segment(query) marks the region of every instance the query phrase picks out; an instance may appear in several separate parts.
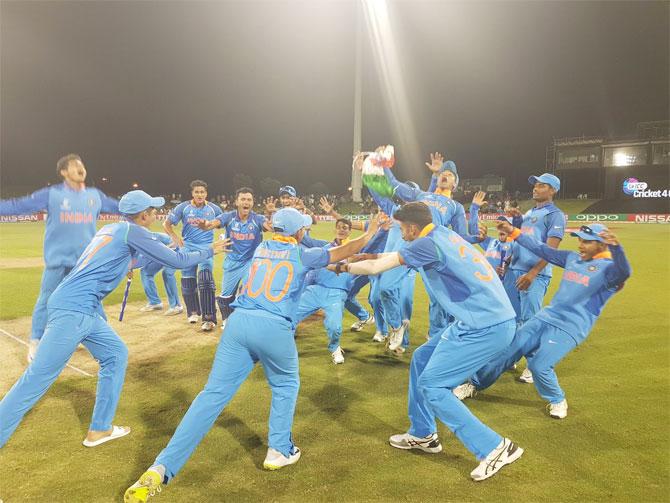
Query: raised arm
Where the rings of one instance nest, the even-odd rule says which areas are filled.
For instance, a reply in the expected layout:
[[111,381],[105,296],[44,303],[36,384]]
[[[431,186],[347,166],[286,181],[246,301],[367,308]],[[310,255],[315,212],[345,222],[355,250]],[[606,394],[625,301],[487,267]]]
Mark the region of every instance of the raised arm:
[[114,214],[120,214],[118,207],[118,200],[110,197],[98,189],[99,194],[101,199],[101,213]]
[[547,263],[551,263],[560,267],[565,267],[567,258],[572,252],[565,250],[558,250],[545,244],[531,236],[526,234],[522,234],[520,230],[514,227],[508,222],[499,221],[497,225],[498,230],[508,233],[509,238],[513,240],[536,255],[542,258],[542,262]]
[[361,250],[371,239],[378,230],[378,221],[376,218],[371,220],[367,231],[359,237],[352,240],[343,245],[329,249],[329,263],[334,263],[339,262],[361,251]]
[[49,188],[45,187],[25,197],[3,200],[0,201],[0,215],[15,215],[30,214],[46,210],[48,205],[49,195]]
[[613,287],[619,287],[631,276],[632,272],[631,266],[617,237],[612,233],[608,231],[604,231],[598,235],[600,235],[608,245],[611,253],[613,262],[607,269],[605,274],[608,280],[608,286]]
[[380,195],[372,189],[368,188],[368,191],[374,201],[382,211],[382,212],[391,217],[398,207],[389,199]]
[[389,183],[392,187],[395,195],[404,201],[409,202],[416,201],[422,191],[412,187],[409,185],[398,181],[393,174],[390,168],[384,168],[384,173]]

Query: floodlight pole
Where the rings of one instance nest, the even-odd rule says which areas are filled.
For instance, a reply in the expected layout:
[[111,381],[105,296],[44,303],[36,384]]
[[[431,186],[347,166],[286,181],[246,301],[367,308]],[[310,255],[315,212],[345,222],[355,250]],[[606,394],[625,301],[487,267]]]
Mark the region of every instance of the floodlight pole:
[[[361,1],[355,2],[356,8],[356,39],[355,58],[354,101],[354,116],[353,139],[353,153],[358,152],[362,150],[362,131],[361,120],[362,114],[361,110],[362,104],[362,28],[362,22]],[[352,198],[354,202],[361,202],[362,182],[362,177],[361,172],[352,168],[351,182],[352,194]]]

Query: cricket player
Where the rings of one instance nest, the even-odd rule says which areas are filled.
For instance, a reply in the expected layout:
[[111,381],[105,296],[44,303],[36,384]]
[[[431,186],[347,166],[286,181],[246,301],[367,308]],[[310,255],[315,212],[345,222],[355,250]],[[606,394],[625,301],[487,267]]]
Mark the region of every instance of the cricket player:
[[392,446],[401,449],[418,449],[432,454],[442,451],[434,418],[438,417],[481,462],[471,473],[472,480],[479,481],[491,477],[505,465],[512,463],[522,455],[523,449],[508,439],[502,437],[477,419],[452,392],[463,380],[509,345],[515,333],[515,313],[494,270],[481,254],[460,236],[446,227],[434,224],[430,209],[425,203],[413,202],[405,205],[394,213],[394,219],[400,222],[403,238],[408,244],[399,251],[382,254],[376,259],[341,265],[340,270],[355,274],[376,274],[403,265],[423,270],[426,285],[439,302],[456,319],[440,335],[432,338],[414,351],[410,365],[409,404],[410,427],[408,432],[391,436],[389,441]]
[[4,446],[24,416],[46,392],[61,372],[79,344],[83,344],[100,364],[96,397],[90,428],[83,443],[87,447],[93,447],[128,434],[131,428],[112,425],[124,379],[128,352],[124,343],[108,324],[102,306],[102,301],[128,273],[130,264],[139,254],[173,268],[189,267],[227,249],[228,241],[219,241],[210,247],[189,253],[173,251],[164,245],[148,229],[156,219],[156,209],[164,204],[163,197],[152,197],[143,191],[134,190],[121,197],[118,208],[127,218],[123,221],[105,226],[97,232],[72,269],[49,298],[47,328],[33,360],[19,379],[0,402],[0,447]]
[[[163,305],[159,296],[155,281],[155,277],[157,273],[162,271],[162,276],[168,300],[168,304],[169,308],[164,313],[165,316],[173,316],[181,314],[184,310],[180,302],[178,290],[175,277],[175,268],[167,267],[160,263],[140,256],[138,263],[134,264],[134,268],[141,268],[141,280],[144,292],[149,302],[138,310],[144,313],[163,309]],[[155,233],[157,239],[167,246],[173,245],[172,240],[166,233]]]
[[303,248],[299,244],[311,219],[293,208],[283,208],[273,214],[272,223],[275,233],[271,240],[262,242],[255,251],[250,271],[221,337],[207,384],[194,400],[165,449],[159,454],[154,463],[125,494],[125,503],[143,502],[160,490],[162,483],[167,483],[176,476],[205,435],[257,363],[261,363],[272,392],[272,401],[270,409],[268,450],[263,465],[268,470],[279,469],[297,462],[301,454],[291,435],[293,416],[299,388],[298,357],[294,336],[297,321],[295,315],[304,285],[305,276],[311,270],[324,267],[329,263],[341,261],[360,250],[376,232],[377,224],[372,224],[366,234],[341,246],[330,248]]
[[469,382],[455,389],[453,393],[461,399],[469,397],[493,384],[506,369],[523,356],[527,358],[534,380],[535,387],[542,398],[548,401],[548,410],[551,417],[561,419],[567,416],[568,406],[565,395],[558,382],[554,367],[571,351],[585,340],[607,301],[620,289],[631,274],[631,268],[617,237],[601,224],[585,225],[571,235],[579,239],[578,252],[554,249],[531,235],[522,233],[507,222],[499,222],[498,228],[509,235],[517,244],[550,263],[565,269],[559,288],[549,304],[541,310],[518,330],[510,346],[480,369]]
[[[220,207],[207,201],[207,183],[201,180],[193,180],[190,185],[193,200],[182,202],[171,210],[163,225],[166,232],[178,246],[186,251],[193,251],[207,249],[213,241],[213,230],[203,230],[198,227],[201,222],[212,220],[222,214]],[[182,271],[181,285],[189,323],[196,323],[202,313],[202,321],[201,330],[210,332],[216,325],[216,314],[215,285],[213,275],[213,260],[209,259]],[[182,238],[177,235],[172,227],[180,222],[182,223]]]
[[63,183],[43,188],[26,197],[0,201],[0,215],[19,215],[47,211],[47,216],[44,240],[44,255],[45,267],[42,277],[40,291],[32,316],[32,325],[29,346],[28,361],[32,360],[47,323],[47,303],[51,294],[70,271],[86,246],[96,233],[96,221],[101,213],[118,213],[118,201],[107,196],[96,188],[86,187],[85,183],[87,172],[81,157],[76,154],[68,154],[57,161],[57,174],[63,179]]
[[224,228],[227,236],[232,240],[232,252],[226,255],[223,264],[223,275],[221,293],[216,299],[218,305],[221,312],[222,324],[225,323],[232,311],[231,305],[235,299],[241,281],[248,273],[254,251],[262,241],[264,230],[272,231],[271,226],[267,221],[266,217],[252,211],[254,204],[253,190],[245,186],[236,191],[235,204],[236,210],[224,212],[211,221],[201,221],[200,228],[204,230],[210,230],[216,228]]
[[[531,176],[528,181],[533,187],[533,199],[536,203],[535,207],[527,211],[523,216],[521,232],[532,236],[552,248],[558,248],[565,232],[565,215],[553,202],[554,195],[560,190],[560,179],[554,175],[546,173],[539,176]],[[514,281],[517,292],[509,291],[518,297],[512,302],[519,305],[519,324],[523,324],[529,320],[541,309],[544,297],[552,276],[552,265],[545,260],[532,253],[528,248],[518,247],[517,253],[513,254],[509,269],[506,274],[510,275],[509,280]],[[533,383],[533,378],[530,369],[526,368],[518,379],[522,382]]]

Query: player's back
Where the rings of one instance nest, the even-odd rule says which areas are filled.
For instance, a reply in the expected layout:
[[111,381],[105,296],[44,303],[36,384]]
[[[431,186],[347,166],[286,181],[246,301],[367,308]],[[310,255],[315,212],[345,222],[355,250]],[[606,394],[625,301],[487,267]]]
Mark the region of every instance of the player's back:
[[128,271],[132,255],[131,249],[128,245],[126,239],[131,224],[127,221],[107,225],[100,229],[88,245],[69,274],[61,283],[51,296],[48,303],[48,308],[64,309],[87,313],[92,313],[99,309],[101,300],[113,290]]

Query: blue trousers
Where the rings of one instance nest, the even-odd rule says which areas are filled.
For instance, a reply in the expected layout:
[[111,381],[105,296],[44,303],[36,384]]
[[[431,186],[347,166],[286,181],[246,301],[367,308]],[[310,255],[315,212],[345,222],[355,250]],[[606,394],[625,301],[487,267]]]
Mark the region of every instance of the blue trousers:
[[551,278],[543,275],[538,275],[527,290],[521,292],[513,285],[519,277],[526,273],[526,271],[514,270],[509,270],[506,274],[512,283],[511,288],[509,286],[505,289],[511,297],[512,306],[519,305],[519,312],[518,321],[521,325],[531,319],[542,308],[543,300],[545,295]]
[[561,402],[566,396],[560,386],[554,369],[555,365],[577,346],[577,342],[566,332],[544,322],[537,318],[533,318],[520,327],[511,343],[508,347],[479,370],[471,380],[476,387],[480,389],[486,388],[493,384],[500,376],[523,356],[527,358],[529,368],[533,374],[534,384],[541,397],[553,404]]
[[206,385],[192,403],[165,449],[156,457],[155,464],[164,464],[168,480],[176,476],[210,428],[250,373],[257,362],[261,363],[272,394],[269,421],[269,446],[288,457],[293,449],[291,431],[299,387],[298,355],[294,339],[294,328],[287,320],[261,311],[251,311],[237,308],[229,317],[215,355],[214,362]]
[[223,275],[220,297],[232,297],[236,295],[241,281],[247,276],[251,264],[251,260],[243,261],[238,261],[225,257],[223,264]]
[[359,275],[354,278],[353,284],[348,294],[344,307],[348,311],[359,320],[363,321],[368,319],[370,315],[366,309],[364,308],[356,298],[357,295],[364,286],[369,283],[369,277],[366,275]]
[[51,309],[46,330],[33,360],[19,379],[0,402],[0,448],[6,443],[24,416],[48,390],[51,385],[57,378],[80,343],[84,345],[100,365],[95,403],[90,430],[105,431],[111,428],[124,380],[128,356],[128,352],[124,343],[109,325],[98,315],[90,315],[72,311]]
[[[208,259],[196,265],[182,270],[182,278],[197,278],[197,273],[199,269],[209,269],[211,272],[213,269],[213,258]],[[206,249],[210,246],[209,244],[197,245],[184,241],[183,251],[195,251],[199,250]]]
[[410,366],[410,375],[408,399],[408,412],[411,425],[408,433],[416,436],[423,437],[437,431],[435,417],[441,420],[478,459],[483,459],[501,442],[502,437],[485,425],[470,412],[465,405],[451,391],[463,382],[509,344],[514,336],[515,326],[514,319],[505,322],[478,330],[468,329],[459,322],[451,323],[440,337],[434,337],[414,351]]
[[384,335],[388,335],[388,326],[385,319],[381,298],[381,293],[379,275],[370,276],[370,285],[369,301],[371,306],[372,306],[375,318],[376,330]]
[[516,319],[517,323],[520,323],[521,310],[520,301],[520,293],[516,287],[515,282],[518,276],[511,271],[512,270],[507,270],[505,274],[501,280],[506,293],[511,303],[516,315]]
[[[413,299],[416,271],[403,266],[389,270],[381,274],[379,279],[380,285],[380,298],[384,314],[384,318],[389,327],[394,328],[399,328],[403,320],[410,320],[413,307]],[[402,347],[407,347],[409,343],[410,331],[406,329],[403,339]]]
[[161,300],[159,296],[154,277],[162,268],[162,275],[170,309],[180,305],[179,294],[177,287],[175,276],[175,269],[167,267],[163,267],[163,265],[156,262],[151,262],[141,269],[141,279],[144,291],[150,304],[161,304]]
[[32,316],[32,320],[31,339],[41,340],[46,327],[48,315],[47,310],[47,303],[51,295],[56,288],[72,269],[71,267],[46,267],[43,272],[40,291]]
[[320,309],[324,311],[324,325],[329,340],[328,349],[331,353],[336,350],[340,343],[342,331],[342,322],[344,306],[348,293],[343,290],[331,288],[326,288],[320,285],[313,284],[309,286],[303,291],[295,318],[298,323],[303,320]]

